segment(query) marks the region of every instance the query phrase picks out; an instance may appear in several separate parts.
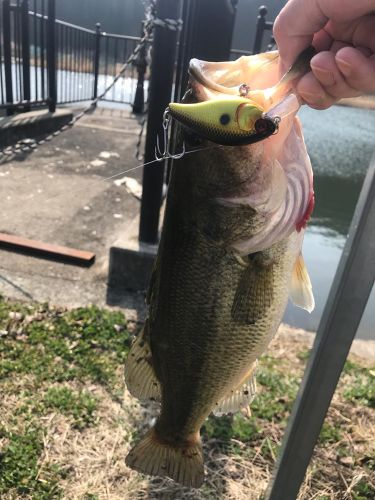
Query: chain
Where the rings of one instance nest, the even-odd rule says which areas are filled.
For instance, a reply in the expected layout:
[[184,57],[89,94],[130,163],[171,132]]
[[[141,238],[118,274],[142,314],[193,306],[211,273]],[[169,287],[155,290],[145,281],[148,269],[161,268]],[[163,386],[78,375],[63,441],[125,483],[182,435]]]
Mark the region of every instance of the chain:
[[154,21],[154,25],[160,26],[160,27],[169,29],[173,31],[179,31],[182,29],[183,23],[182,19],[178,19],[176,20],[167,18],[163,20],[159,18],[155,18]]
[[[43,139],[37,141],[33,139],[24,139],[19,141],[13,146],[7,147],[0,151],[0,160],[6,157],[10,157],[20,153],[33,151],[39,146],[51,141],[54,138],[58,136],[63,132],[71,128],[84,116],[93,110],[97,104],[114,86],[126,71],[130,64],[135,63],[140,52],[152,39],[153,29],[155,25],[172,30],[181,29],[182,21],[178,20],[167,19],[163,20],[156,18],[156,0],[151,0],[146,8],[144,28],[143,35],[132,53],[123,65],[108,87],[99,95],[85,108],[77,114],[66,124],[56,131],[52,133]],[[137,154],[139,154],[140,144],[145,124],[145,119],[142,124],[137,147]]]

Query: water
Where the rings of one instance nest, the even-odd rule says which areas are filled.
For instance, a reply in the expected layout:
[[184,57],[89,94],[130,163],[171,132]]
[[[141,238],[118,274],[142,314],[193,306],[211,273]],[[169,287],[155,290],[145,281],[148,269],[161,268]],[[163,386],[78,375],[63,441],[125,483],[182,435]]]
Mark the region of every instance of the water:
[[[56,74],[57,86],[57,102],[61,103],[75,101],[91,100],[93,95],[94,77],[93,73],[87,73],[58,69]],[[134,99],[137,82],[136,71],[131,67],[125,75],[118,80],[115,85],[108,93],[105,98],[111,101],[128,103],[132,103]],[[31,101],[42,100],[42,88],[44,88],[44,97],[48,93],[47,75],[46,71],[42,72],[40,67],[30,66],[30,91]],[[12,64],[13,97],[15,102],[22,100],[23,96],[21,91],[22,81],[21,69],[17,64]],[[98,96],[114,81],[113,73],[109,75],[103,74],[99,74],[98,79]],[[148,81],[145,81],[145,92],[147,96]],[[120,70],[120,65],[117,66],[116,71]]]
[[[303,254],[312,282],[316,304],[315,310],[310,314],[289,304],[285,314],[284,321],[292,325],[310,330],[316,330],[340,259],[353,213],[371,157],[375,150],[375,111],[338,106],[333,107],[325,111],[316,111],[304,106],[300,113],[304,129],[305,139],[314,170],[314,180],[316,199],[316,206],[305,236]],[[357,336],[366,339],[375,339],[375,290],[373,290],[360,325]]]

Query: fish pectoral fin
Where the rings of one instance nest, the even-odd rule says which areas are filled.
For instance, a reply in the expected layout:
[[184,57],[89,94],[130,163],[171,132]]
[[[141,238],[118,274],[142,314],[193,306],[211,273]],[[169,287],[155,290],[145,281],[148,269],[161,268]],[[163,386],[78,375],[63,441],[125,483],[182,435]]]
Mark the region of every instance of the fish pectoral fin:
[[199,435],[194,436],[187,442],[175,445],[163,441],[157,434],[154,427],[146,435],[129,453],[125,461],[126,465],[140,472],[151,475],[160,476],[166,476],[183,485],[192,488],[198,488],[203,484],[204,476],[203,455]]
[[152,362],[152,358],[150,346],[144,329],[134,342],[130,350],[125,366],[125,381],[130,393],[135,397],[142,401],[147,400],[161,401],[161,395],[160,384],[155,374]]
[[302,254],[300,254],[296,261],[292,274],[291,284],[290,291],[290,297],[292,301],[295,305],[304,309],[310,313],[314,310],[315,306],[315,302],[312,289],[311,281],[307,270],[304,261]]
[[246,410],[249,415],[249,405],[253,400],[257,392],[256,383],[256,372],[257,360],[252,366],[250,370],[250,375],[248,375],[245,381],[241,383],[238,387],[234,389],[225,397],[217,403],[213,411],[215,416],[221,416],[225,414]]
[[233,319],[241,323],[252,324],[264,316],[266,310],[271,306],[273,299],[273,293],[274,271],[272,262],[267,263],[257,262],[257,257],[255,257],[244,270],[237,287],[231,312]]

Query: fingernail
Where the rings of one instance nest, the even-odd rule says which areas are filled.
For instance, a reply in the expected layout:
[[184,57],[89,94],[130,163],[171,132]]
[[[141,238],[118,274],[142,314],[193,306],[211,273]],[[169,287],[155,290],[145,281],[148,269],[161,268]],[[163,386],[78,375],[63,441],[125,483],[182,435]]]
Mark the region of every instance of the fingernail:
[[323,101],[323,96],[319,94],[311,93],[303,91],[304,92],[299,92],[299,94],[306,102],[311,103],[318,104]]
[[345,76],[349,76],[352,72],[352,67],[347,61],[337,58],[336,59],[336,60],[339,66],[340,70]]
[[311,65],[312,68],[314,73],[318,78],[319,79],[323,80],[324,84],[327,85],[333,85],[335,84],[335,80],[334,76],[331,71],[324,69],[323,68]]

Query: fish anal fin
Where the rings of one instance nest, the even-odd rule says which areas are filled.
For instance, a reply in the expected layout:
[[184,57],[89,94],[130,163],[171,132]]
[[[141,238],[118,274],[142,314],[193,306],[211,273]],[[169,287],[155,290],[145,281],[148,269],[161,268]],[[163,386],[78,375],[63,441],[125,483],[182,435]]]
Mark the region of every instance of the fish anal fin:
[[213,411],[215,416],[221,416],[230,413],[234,413],[240,411],[250,417],[251,413],[249,407],[255,396],[257,391],[256,384],[256,370],[257,362],[255,362],[248,373],[245,380],[241,382],[239,386],[231,391],[228,395],[218,402]]
[[149,342],[146,334],[147,322],[144,329],[136,339],[131,347],[125,366],[125,381],[130,393],[141,401],[150,400],[160,401],[161,397],[160,383],[156,377],[152,363],[152,357]]
[[204,470],[202,449],[198,432],[194,438],[182,445],[174,446],[160,439],[154,427],[145,436],[129,453],[125,461],[128,466],[133,469],[145,474],[160,476],[166,476],[185,486],[193,488],[198,488],[202,485],[204,478]]
[[311,313],[314,309],[315,305],[315,302],[312,289],[311,281],[303,259],[302,254],[300,254],[296,261],[292,274],[291,284],[290,289],[290,297],[293,303],[297,306],[302,308]]
[[272,303],[273,299],[273,291],[274,271],[272,261],[261,262],[255,257],[244,270],[237,287],[232,307],[231,313],[234,320],[242,323],[253,324],[263,316]]

